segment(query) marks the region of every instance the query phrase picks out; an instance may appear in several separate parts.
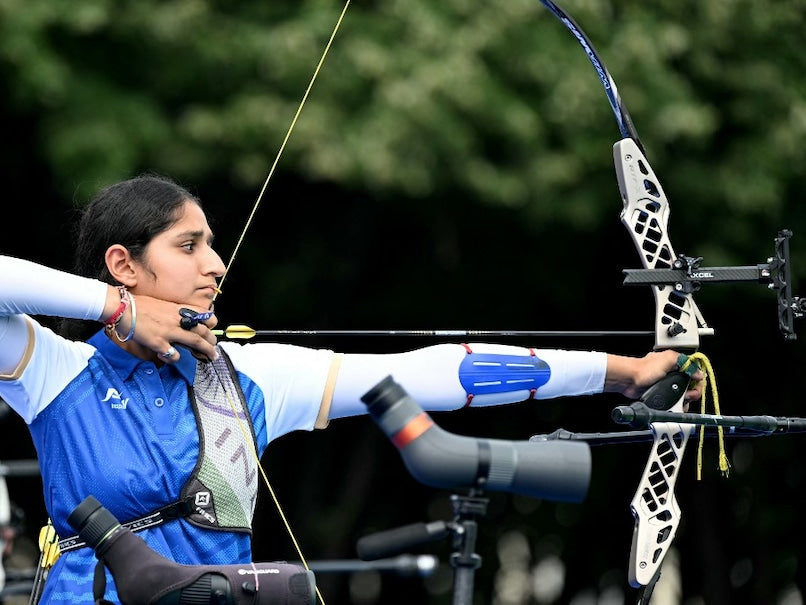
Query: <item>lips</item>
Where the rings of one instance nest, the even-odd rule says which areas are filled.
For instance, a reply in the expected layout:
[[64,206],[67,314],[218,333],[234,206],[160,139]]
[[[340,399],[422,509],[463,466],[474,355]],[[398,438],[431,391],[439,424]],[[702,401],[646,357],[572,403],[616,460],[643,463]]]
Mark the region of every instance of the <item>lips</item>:
[[209,298],[214,296],[220,292],[219,288],[215,284],[211,285],[208,284],[198,289],[204,292],[205,296]]

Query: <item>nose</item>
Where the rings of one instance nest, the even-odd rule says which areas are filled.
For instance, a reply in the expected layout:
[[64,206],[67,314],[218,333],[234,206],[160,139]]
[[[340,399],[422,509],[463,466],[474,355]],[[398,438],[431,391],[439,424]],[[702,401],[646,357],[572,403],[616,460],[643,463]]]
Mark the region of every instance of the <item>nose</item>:
[[207,269],[206,273],[213,274],[217,279],[224,275],[226,267],[220,256],[213,248],[209,248],[207,263]]

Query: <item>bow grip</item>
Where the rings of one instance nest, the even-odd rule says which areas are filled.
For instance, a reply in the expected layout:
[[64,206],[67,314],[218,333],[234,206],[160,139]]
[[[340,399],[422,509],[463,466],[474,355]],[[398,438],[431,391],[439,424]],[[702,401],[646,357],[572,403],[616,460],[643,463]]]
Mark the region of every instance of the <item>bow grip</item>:
[[673,371],[668,373],[665,377],[653,385],[640,397],[640,401],[644,403],[649,409],[667,411],[674,407],[679,402],[686,391],[690,378],[686,373],[678,371]]

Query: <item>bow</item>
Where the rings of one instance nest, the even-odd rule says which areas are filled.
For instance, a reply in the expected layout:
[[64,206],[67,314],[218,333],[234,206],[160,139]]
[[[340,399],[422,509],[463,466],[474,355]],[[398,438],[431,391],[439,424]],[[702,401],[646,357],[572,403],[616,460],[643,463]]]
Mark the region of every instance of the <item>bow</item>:
[[[617,121],[622,138],[612,148],[618,183],[623,202],[621,218],[637,249],[645,269],[669,269],[677,257],[668,236],[669,203],[659,181],[647,159],[632,120],[620,97],[615,82],[596,52],[592,43],[573,19],[551,0],[540,0],[569,30],[585,51],[600,78]],[[629,584],[641,589],[638,603],[647,602],[660,573],[660,568],[680,523],[681,511],[673,492],[681,463],[691,432],[691,426],[673,422],[651,423],[653,442],[644,471],[630,506],[635,521],[628,572]],[[669,285],[652,286],[656,307],[655,334],[655,349],[674,348],[695,351],[699,348],[700,334],[710,332],[690,292],[680,291]],[[685,386],[670,409],[675,412],[683,412]]]
[[[678,255],[673,248],[668,236],[669,203],[658,178],[651,166],[628,112],[619,95],[615,83],[584,32],[560,7],[550,0],[540,1],[567,27],[587,54],[603,85],[617,122],[622,138],[613,146],[613,157],[623,204],[621,218],[636,246],[644,269],[628,271],[625,283],[651,285],[656,303],[655,349],[673,349],[693,353],[699,349],[701,336],[714,334],[695,303],[693,294],[703,283],[723,281],[756,281],[774,286],[779,295],[779,323],[787,338],[794,338],[792,319],[803,315],[804,308],[799,299],[792,297],[788,270],[788,232],[781,232],[776,242],[776,255],[768,264],[749,268],[741,276],[724,276],[716,269],[700,267],[700,260]],[[635,521],[629,573],[630,584],[641,589],[641,602],[646,602],[660,574],[660,569],[680,523],[681,512],[673,491],[685,450],[695,425],[675,415],[649,423],[653,443],[646,466],[631,506]],[[507,336],[541,335],[541,332],[522,332],[438,330],[384,331],[256,330],[246,326],[231,326],[217,333],[224,337],[246,339],[258,336],[329,335],[480,336],[492,334]],[[227,266],[228,272],[275,168],[290,133],[290,128]],[[682,393],[664,409],[673,413],[683,413]],[[557,335],[553,331],[542,335]]]
[[[780,231],[775,241],[775,254],[765,266],[709,269],[700,267],[700,261],[675,253],[668,236],[669,203],[657,176],[651,167],[630,116],[620,97],[615,82],[584,32],[567,13],[550,0],[540,1],[562,22],[583,48],[602,82],[622,136],[613,146],[613,156],[618,183],[623,203],[621,219],[637,248],[644,270],[626,271],[625,283],[642,283],[652,285],[656,307],[655,332],[655,350],[670,349],[693,352],[699,348],[701,336],[712,334],[693,298],[693,293],[706,281],[759,281],[776,290],[778,295],[779,327],[786,339],[794,339],[793,318],[803,316],[804,306],[800,298],[791,295],[788,240],[792,232]],[[687,380],[681,383],[673,374],[652,389],[667,389],[661,395],[665,400],[660,406],[657,421],[647,422],[653,442],[645,468],[630,506],[635,521],[628,572],[629,583],[639,590],[638,603],[648,603],[654,587],[660,576],[662,563],[673,541],[681,519],[681,510],[675,496],[674,489],[685,450],[696,425],[686,422],[694,417],[684,415],[684,396]],[[741,278],[736,275],[737,270],[744,270]],[[645,397],[655,395],[648,391]],[[711,380],[713,371],[708,367]]]

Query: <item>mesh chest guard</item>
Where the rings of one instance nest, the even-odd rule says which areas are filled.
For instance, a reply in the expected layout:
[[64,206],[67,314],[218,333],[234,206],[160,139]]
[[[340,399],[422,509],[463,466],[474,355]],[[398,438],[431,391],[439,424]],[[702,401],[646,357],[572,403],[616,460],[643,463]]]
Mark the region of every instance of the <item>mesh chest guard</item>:
[[251,532],[251,521],[254,510],[258,488],[256,442],[252,420],[231,362],[221,350],[218,361],[198,363],[191,398],[199,432],[199,458],[195,469],[182,490],[180,499],[189,505],[188,520],[200,526],[238,531]]

